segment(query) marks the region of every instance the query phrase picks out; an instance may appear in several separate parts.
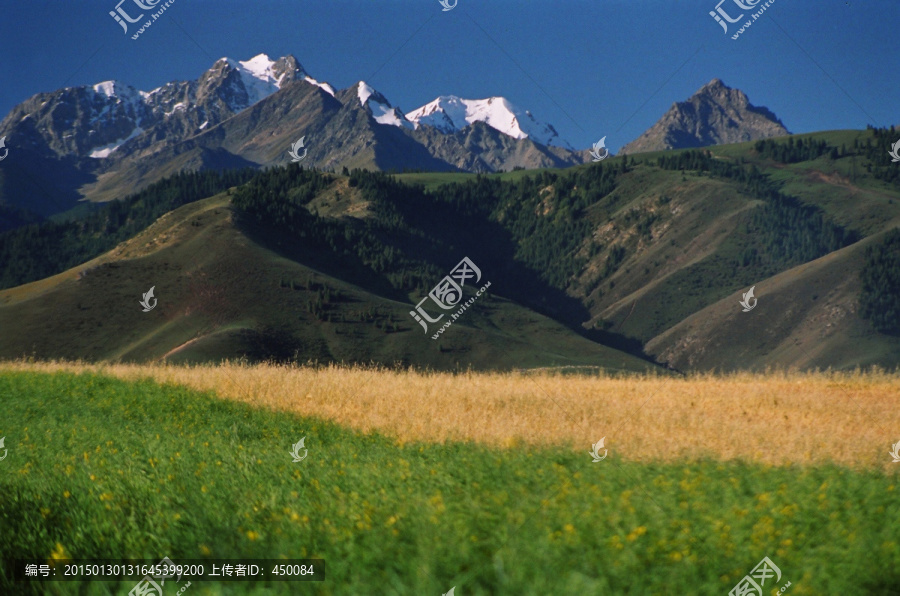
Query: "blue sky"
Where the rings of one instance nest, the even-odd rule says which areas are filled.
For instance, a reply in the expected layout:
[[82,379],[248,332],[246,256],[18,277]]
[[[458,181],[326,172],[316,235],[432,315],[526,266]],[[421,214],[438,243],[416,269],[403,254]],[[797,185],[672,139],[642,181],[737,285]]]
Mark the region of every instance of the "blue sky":
[[[148,90],[172,80],[195,79],[221,56],[244,60],[263,52],[273,58],[292,53],[312,76],[342,89],[364,79],[407,112],[445,93],[475,99],[499,94],[551,124],[576,147],[587,147],[603,135],[613,152],[651,126],[674,102],[683,100],[714,77],[746,92],[752,103],[772,109],[792,132],[900,124],[900,51],[896,46],[896,24],[900,22],[900,3],[896,0],[778,0],[735,41],[709,15],[719,0],[458,0],[457,8],[444,13],[437,0],[372,0],[364,2],[333,0],[178,0],[139,38],[133,41],[109,15],[119,0],[40,1],[18,2],[4,0],[0,27],[0,114],[4,115],[17,103],[38,92],[114,79]],[[743,12],[728,0],[721,7],[734,18]],[[132,0],[121,5],[136,16]]]

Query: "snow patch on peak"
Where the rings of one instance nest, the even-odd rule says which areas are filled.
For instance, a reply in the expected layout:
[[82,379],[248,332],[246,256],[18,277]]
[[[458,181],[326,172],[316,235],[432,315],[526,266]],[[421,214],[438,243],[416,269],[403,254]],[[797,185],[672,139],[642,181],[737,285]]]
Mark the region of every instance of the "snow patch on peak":
[[99,159],[106,158],[121,145],[143,133],[144,131],[140,126],[136,126],[128,136],[103,146],[94,148],[89,155],[89,157]]
[[367,105],[375,121],[381,124],[396,126],[414,130],[414,124],[408,121],[400,110],[391,106],[383,96],[363,81],[359,81],[357,90],[360,103],[365,109]]
[[361,105],[364,106],[371,96],[376,93],[375,90],[363,81],[359,81],[357,90],[359,99]]
[[240,64],[255,76],[261,79],[265,79],[271,71],[271,69],[275,61],[271,60],[266,53],[261,53],[246,61],[241,61]]
[[109,97],[115,96],[116,86],[117,85],[116,81],[110,80],[112,81],[105,81],[97,84],[93,86],[93,90],[97,93]]
[[273,85],[277,88],[281,88],[281,83],[284,78],[286,73],[275,75],[275,65],[277,61],[272,60],[264,53],[251,58],[250,60],[238,62],[238,69],[252,77],[266,83]]
[[335,92],[334,88],[326,82],[321,83],[314,79],[306,75],[305,81],[309,83],[319,87],[329,94],[334,98]]
[[390,106],[373,101],[368,103],[373,116],[377,123],[402,127],[412,130],[415,128],[413,123],[409,122],[399,110]]
[[461,129],[470,124],[468,116],[468,107],[465,100],[453,95],[439,97],[431,102],[405,115],[407,119],[414,123],[417,129],[420,124],[430,125],[445,133],[450,133]]
[[139,91],[128,85],[126,85],[114,80],[110,80],[96,84],[91,87],[96,94],[108,99],[121,100],[128,102],[139,102],[143,100],[143,92]]
[[553,145],[572,149],[571,145],[559,137],[555,129],[550,125],[537,121],[529,111],[520,109],[504,97],[491,97],[484,99],[470,100],[451,95],[439,97],[427,104],[407,114],[406,118],[417,126],[421,124],[429,125],[445,133],[456,132],[475,122],[482,122],[500,132],[516,139],[528,138],[535,142],[545,145]]
[[284,74],[276,78],[273,69],[274,63],[265,54],[261,54],[246,61],[238,62],[236,68],[240,75],[247,91],[250,105],[254,104],[271,95],[280,89]]
[[188,110],[184,102],[178,102],[172,106],[171,111],[166,112],[162,115],[167,118],[173,114],[178,111],[183,111],[181,112]]
[[277,70],[278,61],[272,60],[265,54],[260,54],[245,61],[236,61],[226,57],[219,60],[216,64],[224,62],[238,73],[248,98],[247,105],[237,105],[231,107],[239,111],[268,97],[281,89],[282,84],[289,73],[286,69],[278,75]]

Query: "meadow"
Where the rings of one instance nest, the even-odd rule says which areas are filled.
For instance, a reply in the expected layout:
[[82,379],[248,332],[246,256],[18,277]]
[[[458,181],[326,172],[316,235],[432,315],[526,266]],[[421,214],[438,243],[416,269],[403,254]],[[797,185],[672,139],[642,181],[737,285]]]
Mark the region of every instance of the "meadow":
[[[766,555],[780,567],[788,594],[894,594],[900,587],[900,510],[889,445],[897,440],[900,377],[882,372],[701,375],[685,378],[600,374],[563,375],[551,372],[451,374],[379,369],[228,364],[198,367],[17,362],[0,364],[0,433],[10,454],[0,465],[0,591],[6,593],[127,594],[135,583],[11,585],[9,559],[124,558],[321,558],[327,562],[324,583],[191,583],[190,594],[443,594],[455,586],[455,594],[725,594]],[[589,446],[605,435],[608,458],[592,464]],[[310,456],[292,464],[289,448],[303,436]]]

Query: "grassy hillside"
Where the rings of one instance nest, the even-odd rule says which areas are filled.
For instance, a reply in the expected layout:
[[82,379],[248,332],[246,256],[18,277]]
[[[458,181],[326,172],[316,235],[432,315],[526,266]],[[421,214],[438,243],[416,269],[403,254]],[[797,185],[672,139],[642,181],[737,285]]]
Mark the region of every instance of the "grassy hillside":
[[[855,593],[889,594],[900,588],[900,518],[894,475],[829,466],[783,468],[736,462],[639,463],[620,458],[613,448],[607,460],[593,464],[585,448],[493,448],[471,443],[405,443],[381,434],[352,432],[324,420],[253,409],[174,386],[161,386],[149,381],[126,382],[101,376],[6,371],[0,377],[6,421],[0,429],[9,451],[0,480],[0,521],[7,532],[0,546],[0,560],[29,556],[61,563],[68,557],[201,558],[324,558],[326,581],[301,585],[276,582],[193,582],[189,590],[198,594],[420,594],[492,594],[727,593],[764,555],[774,560],[791,594]],[[57,594],[128,593],[138,578],[115,583],[57,583],[50,589]],[[0,588],[20,594],[38,593],[39,586],[12,586],[8,562],[0,565]],[[306,460],[293,464],[288,451],[302,436],[309,451]]]
[[[702,153],[686,151],[643,154],[629,160],[618,158],[553,175],[534,173],[538,188],[523,187],[517,198],[539,218],[528,223],[521,238],[514,237],[521,258],[542,272],[554,270],[548,281],[580,300],[590,311],[583,325],[638,339],[648,350],[680,369],[762,367],[768,364],[849,367],[878,363],[888,366],[897,365],[897,342],[858,316],[859,284],[855,277],[860,265],[856,250],[839,250],[863,238],[874,238],[900,224],[900,189],[880,160],[886,135],[871,131],[829,131],[758,143],[714,147]],[[779,297],[779,307],[794,313],[778,327],[757,316],[752,325],[738,325],[735,295],[754,286],[774,287],[766,281],[789,273],[795,291]],[[595,199],[577,176],[593,167],[616,171],[613,190]],[[438,196],[466,195],[476,183],[441,188],[427,175],[412,175]],[[827,264],[827,276],[805,279],[814,270],[801,265],[818,259]],[[489,193],[482,193],[482,202],[492,205]],[[713,325],[707,314],[720,311]],[[525,172],[507,173],[521,181]],[[558,247],[558,237],[567,238],[566,246]],[[501,220],[505,213],[497,208],[493,215]],[[814,302],[825,291],[830,299]],[[805,351],[786,347],[806,344]],[[702,329],[687,322],[704,321]]]
[[759,370],[782,366],[787,362],[805,368],[830,366],[839,369],[880,365],[893,369],[900,366],[900,338],[876,332],[871,323],[861,318],[859,310],[859,291],[861,284],[857,274],[863,268],[866,249],[878,243],[886,234],[881,232],[848,247],[756,283],[755,294],[759,302],[751,312],[744,313],[740,307],[741,292],[734,294],[689,316],[648,343],[647,350],[677,367],[697,370],[742,368]]
[[[816,159],[783,163],[760,154],[753,143],[709,148],[712,159],[744,168],[757,168],[765,177],[767,186],[814,209],[830,222],[865,242],[820,257],[807,267],[808,257],[797,260],[788,253],[770,253],[761,239],[778,226],[753,224],[767,200],[757,191],[704,171],[660,172],[653,162],[663,156],[678,156],[678,152],[642,155],[631,176],[637,190],[629,207],[644,218],[646,234],[638,240],[642,219],[614,220],[598,231],[628,247],[616,270],[592,295],[594,323],[642,340],[649,352],[680,369],[711,369],[760,368],[770,365],[847,368],[875,363],[895,367],[900,351],[896,338],[876,332],[858,313],[862,250],[900,223],[900,186],[877,177],[879,153],[875,131],[835,131],[769,141],[774,145],[824,143],[831,149]],[[737,303],[741,293],[756,285],[760,304],[768,310],[744,314]],[[777,231],[772,240],[788,239],[796,232],[793,225]],[[589,289],[591,271],[603,271],[604,260],[585,269]]]
[[[252,241],[232,224],[229,195],[223,194],[176,209],[134,238],[86,264],[47,279],[0,292],[0,354],[4,357],[78,358],[100,360],[197,362],[233,358],[313,361],[376,362],[443,369],[569,365],[593,365],[625,370],[646,370],[651,364],[582,338],[561,325],[490,292],[437,342],[427,336],[409,315],[410,305],[404,297],[361,288],[361,281],[331,265],[331,276],[313,266],[330,264],[314,255],[285,257]],[[159,306],[144,314],[137,301],[153,285]]]
[[[16,296],[32,296],[57,282],[45,281],[0,295],[0,319],[12,327],[0,355],[139,359],[167,357],[192,360],[237,357],[416,364],[444,369],[465,366],[596,365],[635,369],[649,353],[678,369],[757,369],[772,364],[813,368],[898,364],[897,338],[880,332],[859,314],[861,250],[900,224],[900,179],[885,152],[891,131],[828,131],[696,151],[676,151],[620,157],[564,170],[522,170],[486,176],[443,173],[377,174],[357,170],[340,176],[289,166],[261,172],[211,209],[178,211],[137,244],[153,252],[153,235],[171,236],[165,226],[175,226],[183,239],[153,258],[136,248],[128,264],[128,296],[138,296],[154,285],[170,287],[166,308],[140,321],[164,314],[165,322],[132,334],[133,323],[122,318],[112,341],[97,329],[106,321],[85,314],[93,301],[103,304],[121,276],[115,264],[104,264],[79,282],[82,293],[64,318],[39,302],[15,307]],[[38,250],[28,251],[30,236],[0,234],[0,249],[8,264],[3,279],[21,278],[23,271],[54,271],[98,254],[99,245],[138,231],[153,207],[140,202],[91,217],[88,233],[68,221],[58,263],[54,261],[55,230],[43,225],[35,234]],[[465,256],[476,262],[492,285],[487,297],[438,343],[436,354],[411,341],[419,329],[408,313]],[[769,310],[743,317],[735,297],[752,287]],[[890,301],[891,289],[874,276],[866,291]],[[627,352],[636,358],[622,358],[597,344]],[[763,318],[777,304],[782,316]],[[227,239],[208,232],[235,230]]]

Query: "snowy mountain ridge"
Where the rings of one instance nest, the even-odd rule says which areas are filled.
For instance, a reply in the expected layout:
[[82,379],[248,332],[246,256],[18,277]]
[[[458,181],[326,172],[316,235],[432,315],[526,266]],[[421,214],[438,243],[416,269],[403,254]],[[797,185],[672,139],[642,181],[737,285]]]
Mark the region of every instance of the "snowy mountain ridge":
[[482,122],[502,133],[517,139],[528,138],[535,142],[545,145],[562,147],[571,150],[575,150],[569,143],[561,139],[553,126],[536,120],[530,111],[520,109],[504,97],[491,97],[483,99],[470,100],[451,95],[444,95],[421,107],[406,114],[406,118],[416,126],[429,125],[445,133],[456,132],[478,121]]
[[[382,169],[422,169],[488,172],[521,167],[555,167],[584,163],[585,155],[570,149],[552,128],[500,96],[474,101],[446,95],[408,114],[364,80],[338,91],[328,83],[312,78],[291,54],[275,60],[263,53],[246,60],[219,58],[195,80],[175,80],[145,92],[115,79],[40,93],[18,104],[0,123],[0,135],[43,156],[72,158],[87,180],[102,173],[107,177],[85,191],[105,198],[123,190],[107,181],[110,173],[127,170],[150,181],[157,175],[150,164],[171,159],[171,165],[160,165],[160,171],[173,168],[239,167],[252,164],[272,165],[286,158],[281,148],[304,136],[316,145],[307,162],[328,169],[347,163]],[[192,162],[178,156],[191,152]]]
[[[239,74],[242,84],[247,91],[249,100],[248,107],[262,100],[280,90],[283,81],[288,73],[283,69],[278,69],[276,61],[270,59],[264,52],[246,61],[235,61],[224,56],[220,61],[224,61]],[[306,76],[301,70],[302,76]]]
[[357,85],[358,96],[361,106],[369,108],[375,121],[381,124],[397,126],[413,130],[415,129],[415,125],[407,119],[400,110],[392,106],[385,97],[362,80]]

